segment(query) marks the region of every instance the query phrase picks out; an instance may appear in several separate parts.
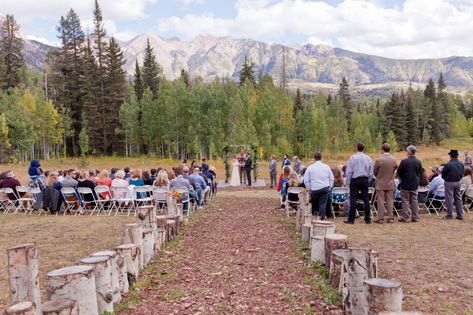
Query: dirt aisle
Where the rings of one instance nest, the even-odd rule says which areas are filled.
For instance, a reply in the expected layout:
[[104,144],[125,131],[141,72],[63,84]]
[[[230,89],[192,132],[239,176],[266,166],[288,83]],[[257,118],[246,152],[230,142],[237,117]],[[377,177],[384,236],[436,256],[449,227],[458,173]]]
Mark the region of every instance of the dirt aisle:
[[285,217],[274,208],[279,204],[275,192],[263,191],[238,191],[236,192],[220,192],[218,197],[201,213],[197,214],[175,245],[167,249],[168,253],[160,257],[154,268],[145,274],[145,280],[136,298],[140,302],[122,314],[313,314],[339,314],[338,310],[325,305],[319,292],[309,284],[313,278],[318,276],[308,269],[298,256],[294,236],[293,227]]

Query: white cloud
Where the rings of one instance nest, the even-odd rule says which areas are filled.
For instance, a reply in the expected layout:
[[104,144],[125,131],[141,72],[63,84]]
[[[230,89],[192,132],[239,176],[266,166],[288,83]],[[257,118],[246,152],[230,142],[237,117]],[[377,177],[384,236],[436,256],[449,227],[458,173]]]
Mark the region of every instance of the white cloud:
[[325,44],[336,43],[343,48],[373,54],[396,58],[416,58],[443,57],[453,55],[473,55],[473,47],[471,43],[471,34],[473,34],[473,2],[461,0],[406,0],[402,6],[391,8],[384,7],[376,0],[346,0],[336,5],[331,5],[321,1],[297,0],[238,0],[235,4],[236,15],[232,18],[220,18],[211,14],[197,15],[189,14],[182,17],[170,17],[158,20],[158,31],[162,33],[176,33],[180,36],[191,38],[201,34],[252,38],[265,40],[280,41],[285,38],[289,39],[295,35],[307,38],[308,42],[316,42]]
[[184,5],[189,5],[193,3],[199,4],[203,4],[204,2],[204,0],[180,0],[180,3]]

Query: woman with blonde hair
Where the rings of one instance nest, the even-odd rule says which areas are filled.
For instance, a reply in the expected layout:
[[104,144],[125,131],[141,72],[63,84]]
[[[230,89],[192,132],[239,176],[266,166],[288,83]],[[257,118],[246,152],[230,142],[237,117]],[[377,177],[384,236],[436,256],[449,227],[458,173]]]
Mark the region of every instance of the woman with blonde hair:
[[109,178],[109,173],[107,169],[103,169],[98,175],[98,185],[102,185],[110,187],[112,184],[112,180],[113,179]]
[[286,187],[286,191],[287,199],[289,204],[293,209],[297,211],[298,209],[299,198],[298,194],[289,193],[289,188],[296,187],[301,187],[301,181],[298,175],[295,171],[291,171],[289,175],[289,180],[285,183]]
[[158,172],[157,178],[153,184],[155,186],[159,188],[170,188],[170,182],[167,171],[164,169],[163,169]]

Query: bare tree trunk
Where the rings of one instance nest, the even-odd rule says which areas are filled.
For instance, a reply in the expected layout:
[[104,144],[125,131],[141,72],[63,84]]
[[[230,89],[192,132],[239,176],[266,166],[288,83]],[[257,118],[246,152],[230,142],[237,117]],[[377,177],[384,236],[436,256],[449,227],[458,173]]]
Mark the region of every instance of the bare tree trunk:
[[70,299],[64,299],[56,299],[45,303],[41,306],[41,310],[43,315],[79,315],[79,311],[77,301]]
[[30,301],[38,306],[37,315],[40,311],[41,299],[39,284],[39,273],[36,244],[34,243],[30,243],[10,248],[7,249],[8,259],[8,268],[10,283],[11,303],[17,303],[26,301]]
[[72,298],[76,300],[81,314],[98,315],[98,310],[94,269],[92,266],[79,265],[58,269],[48,273],[46,279],[46,290],[49,301],[59,298]]
[[117,260],[118,256],[116,251],[108,250],[94,253],[89,256],[93,257],[106,256],[110,258],[110,271],[111,283],[113,298],[113,304],[116,305],[121,302],[120,285],[120,269],[118,266]]
[[374,278],[363,281],[367,290],[368,294],[369,314],[378,314],[384,311],[398,312],[402,311],[402,305],[403,293],[401,283],[392,280],[377,278]]
[[99,314],[106,312],[113,313],[113,292],[112,288],[111,279],[110,256],[99,256],[97,257],[90,257],[82,259],[80,262],[87,265],[94,266],[95,281],[96,285],[96,293],[98,309]]
[[37,311],[34,303],[30,301],[24,301],[15,304],[9,307],[5,310],[5,315],[35,315]]

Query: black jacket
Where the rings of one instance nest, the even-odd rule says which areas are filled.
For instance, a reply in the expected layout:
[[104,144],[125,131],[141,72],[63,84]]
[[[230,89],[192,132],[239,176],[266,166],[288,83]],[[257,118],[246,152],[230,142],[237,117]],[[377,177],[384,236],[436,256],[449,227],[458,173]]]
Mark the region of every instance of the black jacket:
[[458,182],[462,179],[464,171],[464,165],[457,159],[451,159],[444,167],[442,171],[442,178],[447,182]]
[[245,169],[247,170],[251,170],[252,166],[252,162],[251,157],[248,157],[245,162]]
[[397,170],[397,173],[400,180],[400,188],[406,190],[410,190],[410,191],[418,189],[420,183],[422,172],[422,165],[421,161],[414,156],[410,156],[403,160],[402,160]]

